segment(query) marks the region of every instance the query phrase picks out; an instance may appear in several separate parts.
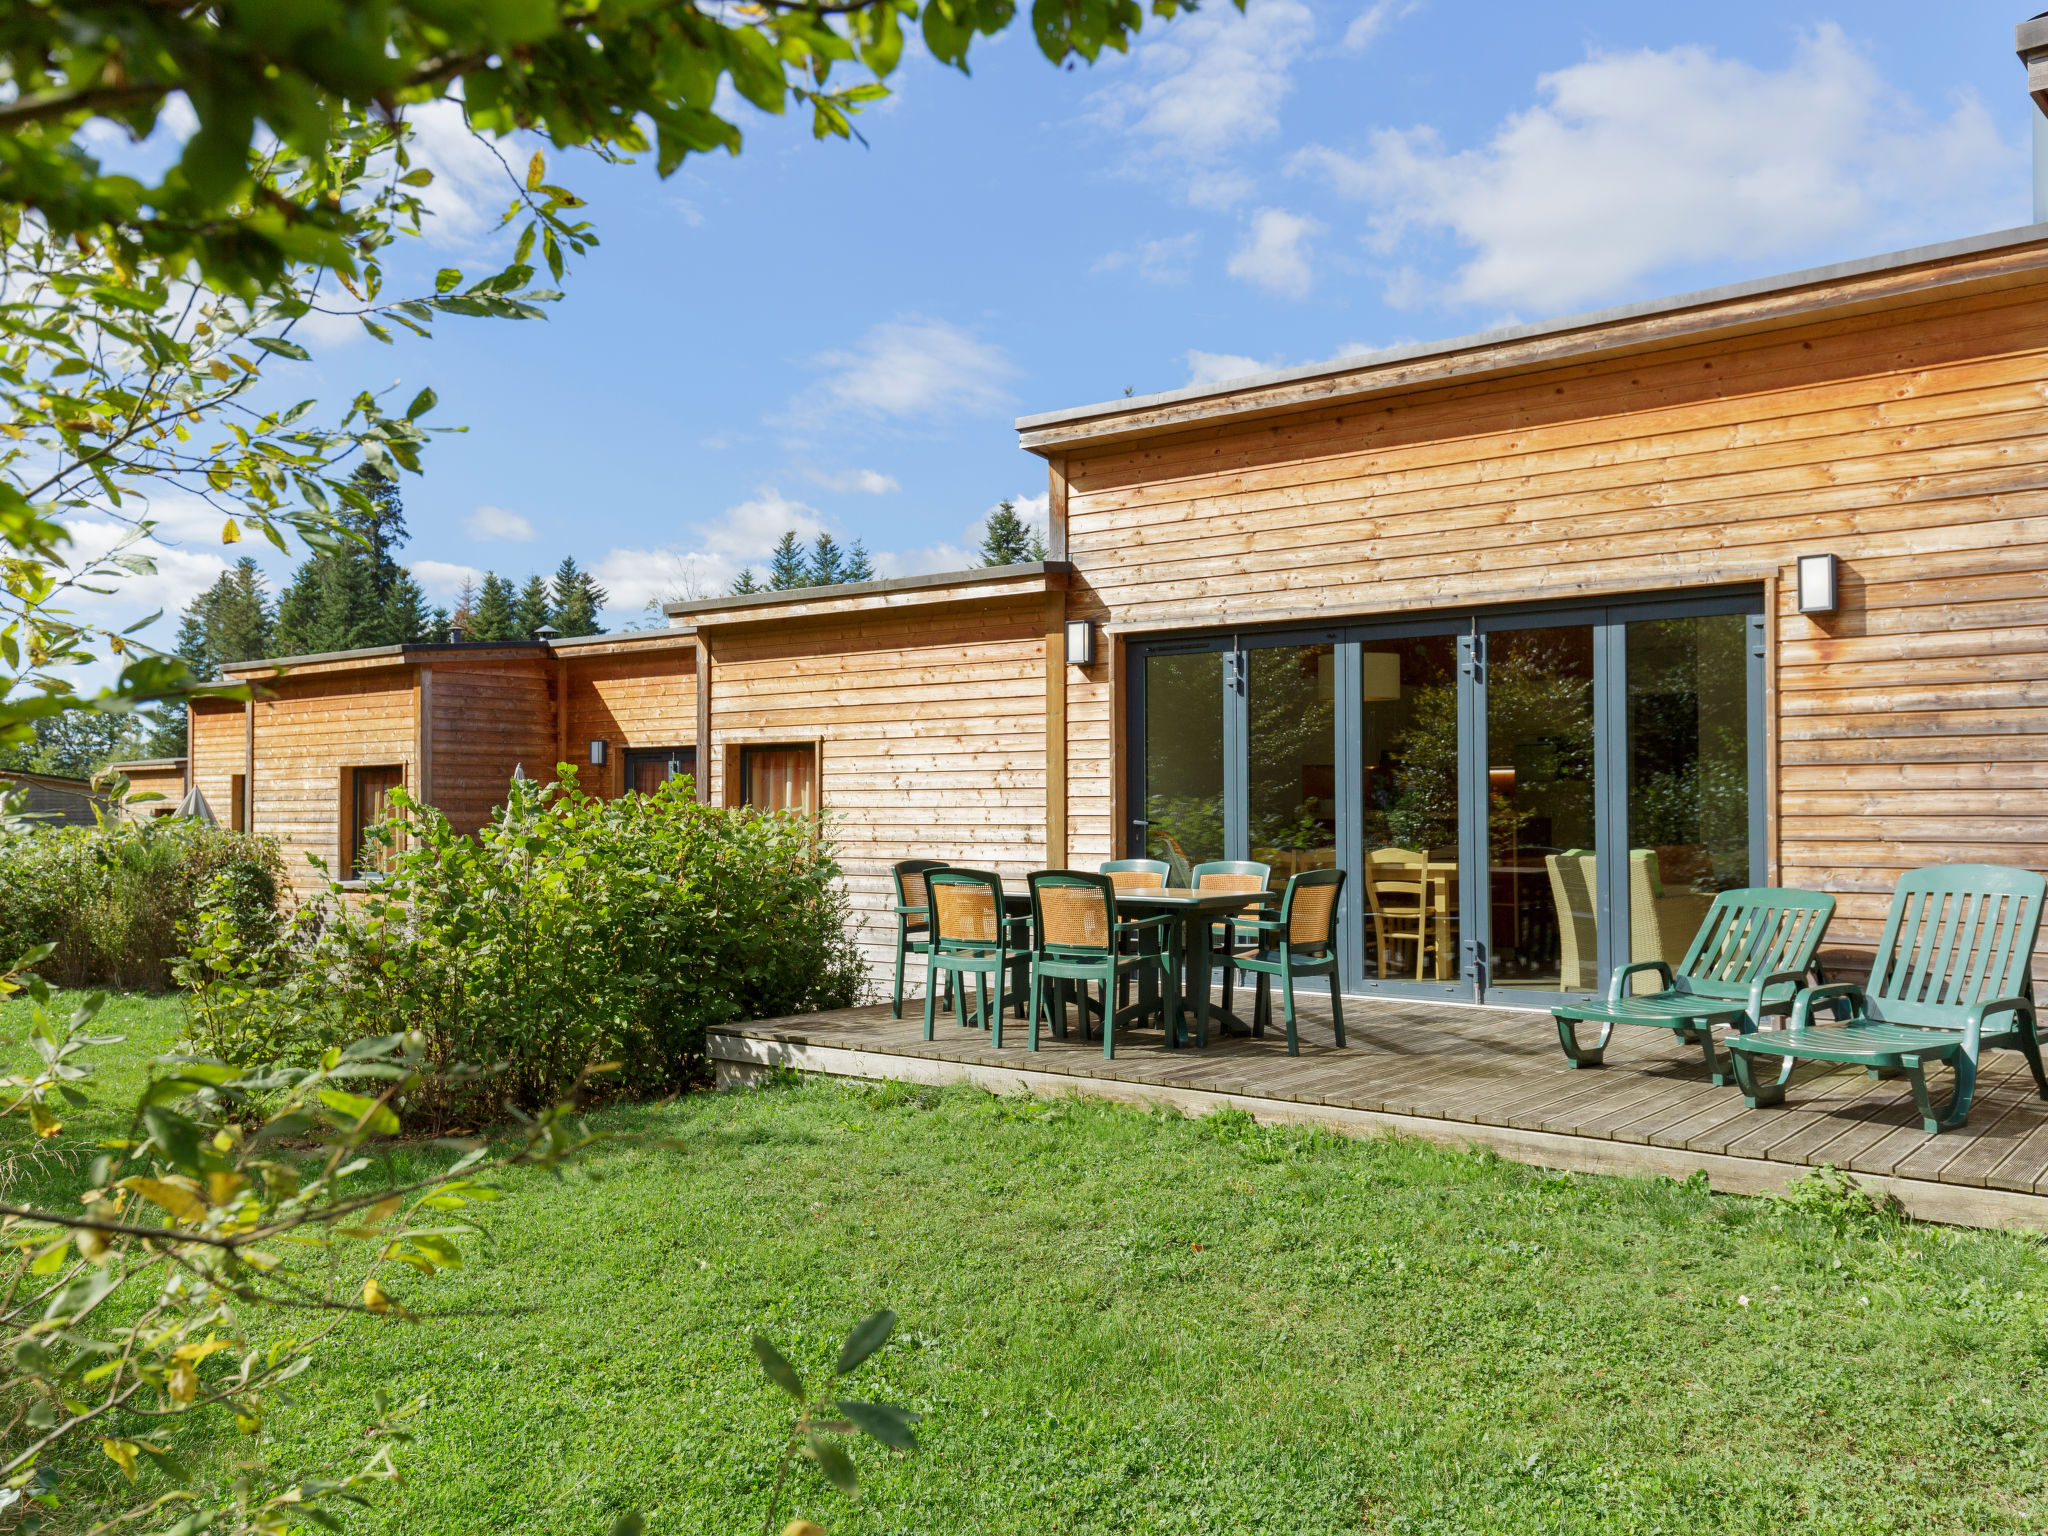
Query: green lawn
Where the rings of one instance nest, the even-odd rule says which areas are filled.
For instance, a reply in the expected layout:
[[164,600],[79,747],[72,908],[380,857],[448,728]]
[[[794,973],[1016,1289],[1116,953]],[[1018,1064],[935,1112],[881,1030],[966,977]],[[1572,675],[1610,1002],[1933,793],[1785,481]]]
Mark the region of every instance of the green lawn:
[[[900,1334],[856,1381],[928,1415],[914,1457],[857,1448],[868,1490],[854,1505],[803,1471],[794,1511],[849,1532],[2020,1532],[2048,1525],[2042,1378],[2048,1371],[2048,1257],[2032,1239],[1854,1219],[1660,1181],[1563,1176],[1408,1142],[1358,1141],[1079,1103],[996,1100],[977,1092],[815,1083],[612,1111],[603,1127],[678,1139],[680,1150],[618,1145],[563,1182],[514,1178],[467,1270],[409,1288],[409,1302],[479,1310],[464,1321],[354,1327],[273,1430],[278,1455],[307,1467],[351,1465],[363,1452],[359,1403],[373,1386],[434,1404],[397,1488],[359,1528],[452,1536],[604,1533],[618,1512],[642,1509],[652,1536],[757,1531],[786,1404],[751,1363],[747,1335],[764,1330],[809,1374],[821,1375],[847,1325],[880,1305],[902,1313]],[[175,1003],[123,1004],[138,1042],[175,1036]],[[16,1182],[58,1193],[55,1174],[17,1171]]]

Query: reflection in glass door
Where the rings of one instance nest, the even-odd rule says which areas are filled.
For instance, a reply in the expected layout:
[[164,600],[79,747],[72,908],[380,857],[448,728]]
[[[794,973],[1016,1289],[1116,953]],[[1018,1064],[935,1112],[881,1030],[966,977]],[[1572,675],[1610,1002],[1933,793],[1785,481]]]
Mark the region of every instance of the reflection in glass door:
[[1747,615],[1732,613],[1630,623],[1626,628],[1630,958],[1675,963],[1682,959],[1717,892],[1751,884]]
[[1489,987],[1564,993],[1591,992],[1600,986],[1599,921],[1601,890],[1597,871],[1594,630],[1590,624],[1494,631],[1486,636],[1485,692],[1490,940]]
[[1360,646],[1358,708],[1362,849],[1355,888],[1363,893],[1364,962],[1368,979],[1448,982],[1458,975],[1459,709],[1455,637],[1442,635],[1366,641]]
[[1302,870],[1334,867],[1336,861],[1335,646],[1328,644],[1258,648],[1248,653],[1248,845],[1251,860],[1269,865],[1272,888],[1283,888],[1289,876]]
[[1170,884],[1190,885],[1189,867],[1225,855],[1224,720],[1223,651],[1151,655],[1144,660],[1143,857],[1165,860],[1173,866]]

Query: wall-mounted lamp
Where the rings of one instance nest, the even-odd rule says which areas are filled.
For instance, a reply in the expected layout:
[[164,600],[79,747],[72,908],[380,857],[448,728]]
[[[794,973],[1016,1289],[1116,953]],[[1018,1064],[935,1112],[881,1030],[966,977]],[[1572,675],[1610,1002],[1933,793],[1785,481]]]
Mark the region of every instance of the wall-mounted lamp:
[[589,763],[593,766],[604,766],[607,761],[607,754],[608,742],[603,739],[590,739],[589,744]]
[[1832,614],[1839,608],[1839,561],[1835,554],[1800,555],[1797,560],[1797,608],[1804,614]]
[[1095,626],[1091,621],[1084,619],[1068,620],[1065,627],[1066,660],[1069,665],[1083,667],[1093,666],[1096,659]]

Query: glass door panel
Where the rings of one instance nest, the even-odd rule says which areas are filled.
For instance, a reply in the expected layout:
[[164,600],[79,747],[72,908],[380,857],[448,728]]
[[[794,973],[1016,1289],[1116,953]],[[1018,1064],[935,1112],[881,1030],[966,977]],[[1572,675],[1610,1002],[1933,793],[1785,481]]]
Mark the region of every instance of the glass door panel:
[[1594,630],[1591,624],[1493,631],[1486,638],[1486,711],[1490,953],[1488,987],[1558,993],[1598,990],[1600,890],[1596,870]]
[[1635,960],[1681,961],[1717,892],[1751,884],[1747,617],[1737,613],[1630,623],[1626,635],[1630,957]]
[[1248,839],[1250,859],[1270,865],[1272,888],[1280,889],[1294,872],[1336,866],[1336,658],[1333,644],[1257,648],[1248,653]]
[[1225,857],[1224,727],[1223,652],[1153,654],[1145,658],[1142,821],[1144,857],[1166,860],[1173,866],[1172,884],[1187,884],[1191,865]]
[[1362,897],[1365,979],[1447,982],[1458,976],[1459,844],[1459,709],[1455,636],[1443,635],[1361,643],[1359,694],[1362,860],[1354,885]]

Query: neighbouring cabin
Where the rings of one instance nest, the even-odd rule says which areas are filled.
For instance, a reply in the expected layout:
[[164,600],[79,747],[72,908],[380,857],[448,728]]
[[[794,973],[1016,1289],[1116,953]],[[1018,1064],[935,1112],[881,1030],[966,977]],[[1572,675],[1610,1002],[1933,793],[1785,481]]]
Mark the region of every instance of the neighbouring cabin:
[[132,819],[147,819],[175,814],[189,787],[187,757],[112,762],[106,771],[123,775],[129,780],[129,799],[123,811]]
[[98,813],[108,809],[107,796],[95,791],[90,781],[66,776],[42,774],[9,769],[0,772],[0,788],[18,790],[23,796],[22,813],[41,826],[92,826],[98,825]]
[[670,631],[518,646],[417,647],[229,669],[263,686],[258,705],[194,704],[191,773],[217,811],[330,858],[372,806],[386,774],[474,827],[518,766],[537,779],[567,760],[598,793],[620,794],[693,772],[707,801],[831,813],[870,958],[885,959],[891,862],[921,856],[1003,872],[1124,857],[1257,859],[1274,871],[1344,867],[1343,983],[1351,991],[1537,1005],[1594,989],[1621,960],[1678,957],[1717,890],[1768,882],[1835,892],[1842,906],[1822,960],[1851,973],[1863,963],[1900,870],[1961,859],[2048,866],[2048,240],[2036,229],[1311,369],[1024,419],[1022,442],[1050,462],[1048,563],[669,605]]

